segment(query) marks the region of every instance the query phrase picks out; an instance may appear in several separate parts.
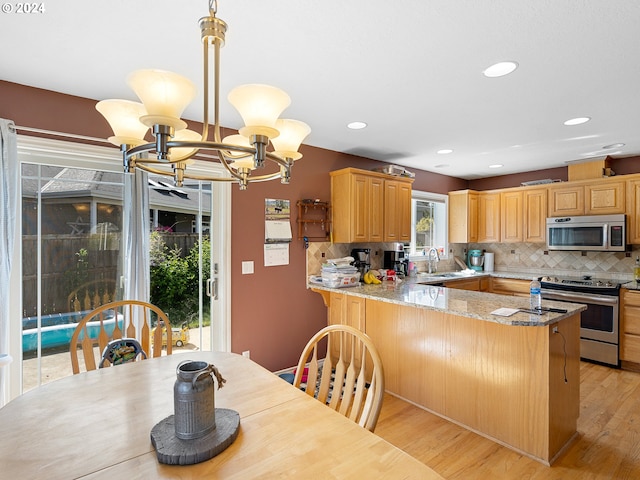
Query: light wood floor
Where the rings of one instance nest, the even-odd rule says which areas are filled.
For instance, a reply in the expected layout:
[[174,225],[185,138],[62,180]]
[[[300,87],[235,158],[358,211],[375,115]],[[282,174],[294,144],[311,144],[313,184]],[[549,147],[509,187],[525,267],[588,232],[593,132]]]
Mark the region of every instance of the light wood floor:
[[423,410],[409,403],[386,394],[380,418],[374,432],[421,461],[447,479],[481,480],[510,479],[554,479],[571,480],[640,479],[640,373],[618,370],[581,361],[581,399],[578,423],[578,437],[552,466],[548,467]]

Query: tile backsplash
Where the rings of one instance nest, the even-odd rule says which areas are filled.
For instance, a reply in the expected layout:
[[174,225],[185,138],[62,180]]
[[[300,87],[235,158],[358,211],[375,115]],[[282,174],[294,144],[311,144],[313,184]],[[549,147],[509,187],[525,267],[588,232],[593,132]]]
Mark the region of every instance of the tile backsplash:
[[543,275],[574,276],[591,275],[595,278],[604,277],[618,281],[633,281],[633,269],[636,257],[640,255],[640,246],[635,246],[628,257],[626,252],[593,252],[571,251],[547,251],[545,245],[533,243],[514,243],[510,244],[468,244],[469,249],[480,249],[494,253],[494,271],[530,272],[534,275],[538,274]]
[[[512,243],[510,244],[450,244],[448,258],[441,260],[437,266],[437,271],[451,271],[460,269],[453,260],[454,255],[464,261],[466,249],[479,249],[494,253],[494,270],[500,272],[532,273],[531,275],[547,275],[572,276],[591,275],[595,278],[602,277],[622,282],[633,281],[633,270],[636,256],[640,256],[640,246],[634,246],[629,256],[624,252],[547,251],[545,245],[533,243]],[[367,244],[333,244],[329,242],[311,242],[307,251],[307,276],[320,273],[322,263],[328,259],[349,256],[352,248],[370,248],[372,268],[382,268],[383,250],[393,250],[394,244],[377,243]],[[426,271],[426,260],[419,259],[415,262],[419,271]]]

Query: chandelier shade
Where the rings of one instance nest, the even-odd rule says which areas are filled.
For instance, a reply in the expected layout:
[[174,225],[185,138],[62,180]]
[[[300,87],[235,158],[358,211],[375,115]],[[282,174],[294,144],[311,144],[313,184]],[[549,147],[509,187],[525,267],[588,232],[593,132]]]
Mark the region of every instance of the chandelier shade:
[[[170,162],[180,161],[185,158],[189,158],[194,153],[195,149],[187,147],[174,147],[169,151],[168,158]],[[175,132],[173,139],[177,141],[183,141],[196,142],[201,140],[201,134],[195,131],[187,129],[183,129]],[[195,163],[195,161],[190,159],[186,161],[187,165]]]
[[146,109],[142,103],[127,100],[111,99],[98,102],[96,108],[105,118],[114,132],[114,136],[108,138],[109,141],[116,145],[126,144],[139,145],[146,143],[144,138],[149,128],[140,121],[140,118],[147,115]]
[[276,122],[276,128],[280,133],[278,137],[271,139],[275,150],[274,154],[282,158],[288,158],[295,160],[302,158],[302,154],[299,153],[298,150],[303,140],[308,136],[311,131],[310,127],[305,123],[297,120],[289,119],[278,119]]
[[186,128],[186,122],[180,119],[184,110],[196,95],[196,86],[187,78],[172,72],[154,69],[134,71],[128,78],[128,83],[142,102],[147,110],[147,115],[141,118],[142,123],[150,127],[158,124],[171,126],[177,130]]
[[[158,69],[137,70],[129,76],[128,83],[142,103],[125,100],[102,100],[95,108],[106,118],[115,133],[108,141],[122,147],[124,172],[131,173],[137,169],[164,176],[173,176],[175,185],[182,186],[185,178],[210,181],[234,182],[244,191],[250,182],[280,179],[283,184],[289,183],[293,162],[303,157],[297,150],[311,130],[305,123],[294,120],[277,120],[292,100],[283,90],[269,85],[256,84],[242,85],[231,90],[227,98],[240,114],[244,123],[238,134],[221,140],[219,113],[219,62],[220,49],[224,45],[227,24],[216,17],[217,0],[209,0],[209,15],[199,20],[203,52],[203,122],[202,133],[186,130],[187,124],[181,117],[187,106],[196,97],[196,87],[189,79],[175,73]],[[207,162],[219,162],[227,172],[227,176],[220,176],[218,170],[212,174],[193,173],[186,168],[194,163],[194,158]],[[278,168],[270,173],[256,174],[256,170],[264,166],[267,160]],[[155,140],[149,143],[144,138],[150,127]],[[197,156],[203,150],[214,154]],[[213,119],[210,124],[210,102]]]
[[236,87],[229,93],[228,98],[229,102],[236,108],[242,117],[245,125],[239,132],[244,136],[249,137],[252,135],[263,135],[272,139],[278,136],[279,133],[275,126],[276,121],[281,113],[290,105],[291,101],[289,95],[281,89],[267,85],[257,84],[249,84]]

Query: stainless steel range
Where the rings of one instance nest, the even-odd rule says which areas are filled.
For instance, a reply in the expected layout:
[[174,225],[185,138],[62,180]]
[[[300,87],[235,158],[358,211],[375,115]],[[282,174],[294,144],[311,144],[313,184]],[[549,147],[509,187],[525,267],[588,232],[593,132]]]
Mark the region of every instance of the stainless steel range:
[[581,358],[619,367],[619,307],[620,283],[602,279],[595,279],[588,275],[580,277],[565,277],[545,276],[541,278],[541,291],[543,299],[583,304],[587,305],[587,309],[581,313],[580,342]]

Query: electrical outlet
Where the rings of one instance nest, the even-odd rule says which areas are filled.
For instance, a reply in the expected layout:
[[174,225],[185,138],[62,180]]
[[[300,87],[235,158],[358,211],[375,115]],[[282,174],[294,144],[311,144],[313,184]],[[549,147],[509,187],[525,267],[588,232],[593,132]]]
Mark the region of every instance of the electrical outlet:
[[248,349],[247,351],[243,351],[242,354],[244,357],[249,358],[250,358],[250,352]]

